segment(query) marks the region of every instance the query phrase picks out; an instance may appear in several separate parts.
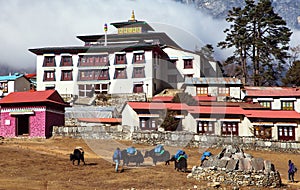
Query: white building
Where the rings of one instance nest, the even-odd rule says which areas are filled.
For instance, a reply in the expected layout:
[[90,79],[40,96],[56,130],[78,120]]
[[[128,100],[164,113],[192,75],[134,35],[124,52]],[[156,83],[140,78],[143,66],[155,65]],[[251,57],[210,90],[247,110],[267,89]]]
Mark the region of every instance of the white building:
[[[183,49],[163,32],[155,32],[153,28],[145,22],[136,20],[133,13],[131,19],[124,22],[110,23],[118,29],[118,34],[111,34],[76,36],[84,42],[84,46],[73,47],[45,47],[32,49],[28,50],[37,55],[37,90],[55,89],[62,95],[73,95],[81,97],[89,97],[95,94],[106,93],[110,94],[133,93],[144,93],[149,99],[155,94],[166,88],[181,88],[185,77],[201,77],[202,68],[210,68],[210,74],[215,75],[212,68],[216,66],[206,60],[198,54]],[[176,60],[176,64],[175,68],[171,69],[174,65]]]

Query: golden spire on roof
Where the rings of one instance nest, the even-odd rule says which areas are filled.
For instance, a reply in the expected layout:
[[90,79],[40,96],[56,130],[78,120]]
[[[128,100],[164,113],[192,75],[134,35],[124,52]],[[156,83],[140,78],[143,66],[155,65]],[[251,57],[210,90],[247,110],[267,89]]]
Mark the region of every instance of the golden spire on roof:
[[132,10],[132,12],[131,16],[130,21],[135,21],[135,17],[134,10]]

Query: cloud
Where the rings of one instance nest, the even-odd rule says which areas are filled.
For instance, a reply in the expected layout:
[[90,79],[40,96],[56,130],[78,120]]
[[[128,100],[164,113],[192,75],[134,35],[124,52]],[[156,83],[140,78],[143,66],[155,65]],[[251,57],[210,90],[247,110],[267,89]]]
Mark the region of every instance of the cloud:
[[[9,1],[0,1],[0,28],[1,32],[0,41],[1,41],[0,48],[1,53],[0,64],[7,64],[21,68],[31,67],[35,67],[35,55],[28,51],[29,48],[56,46],[83,45],[81,41],[76,38],[77,35],[102,34],[104,23],[109,23],[129,20],[131,14],[131,10],[135,10],[136,19],[146,21],[158,31],[164,31],[168,34],[180,45],[187,49],[193,50],[196,46],[200,47],[206,44],[213,44],[215,48],[216,43],[225,39],[225,35],[222,31],[229,25],[223,20],[216,20],[205,14],[197,10],[193,6],[189,6],[170,0],[71,0],[54,0],[50,1],[44,0],[11,0]],[[112,33],[116,31],[110,24],[108,33]],[[224,56],[218,50],[219,57]]]

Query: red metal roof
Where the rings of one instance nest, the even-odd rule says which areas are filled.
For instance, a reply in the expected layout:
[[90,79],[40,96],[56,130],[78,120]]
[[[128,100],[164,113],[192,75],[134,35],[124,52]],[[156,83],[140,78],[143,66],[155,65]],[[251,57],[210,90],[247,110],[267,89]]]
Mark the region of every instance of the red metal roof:
[[295,111],[291,111],[275,110],[244,110],[244,113],[246,117],[251,118],[266,118],[283,119],[300,119],[300,114]]
[[300,96],[300,90],[299,88],[285,87],[244,87],[244,88],[246,91],[246,96],[249,97],[295,97]]
[[189,107],[193,109],[189,111],[189,112],[193,114],[229,114],[238,115],[242,115],[244,114],[244,110],[242,108],[238,107],[229,107],[211,106],[191,106]]
[[174,103],[152,102],[129,102],[127,103],[131,108],[136,109],[140,109],[153,110],[158,109],[158,110],[162,109],[177,110],[186,110],[190,109],[189,106],[183,103]]
[[174,96],[156,96],[152,98],[152,102],[171,102],[173,100]]
[[26,74],[25,77],[27,78],[31,78],[36,77],[36,73],[32,73],[30,74]]
[[83,122],[99,123],[121,123],[122,121],[122,119],[120,118],[79,118],[76,120]]
[[64,106],[68,106],[63,100],[56,90],[46,90],[44,91],[33,91],[17,92],[13,92],[9,94],[0,100],[0,105],[7,104],[11,104],[28,103],[47,102],[49,102],[64,105]]
[[207,101],[212,102],[210,101],[215,101],[218,99],[214,96],[194,96],[193,98],[198,101],[200,102],[201,101]]

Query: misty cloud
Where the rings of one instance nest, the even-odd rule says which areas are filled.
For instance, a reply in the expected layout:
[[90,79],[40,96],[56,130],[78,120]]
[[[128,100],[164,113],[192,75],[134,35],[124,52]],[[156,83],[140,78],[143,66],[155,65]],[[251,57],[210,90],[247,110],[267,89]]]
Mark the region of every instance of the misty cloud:
[[[11,0],[9,1],[0,1],[0,26],[1,34],[0,39],[1,43],[0,48],[1,53],[0,64],[9,64],[20,68],[35,67],[35,55],[28,51],[29,48],[33,48],[55,46],[71,46],[84,45],[81,41],[76,38],[77,35],[102,34],[104,23],[109,23],[129,20],[132,10],[135,10],[136,19],[146,21],[158,31],[165,31],[180,45],[187,49],[192,50],[196,47],[200,47],[206,44],[212,44],[216,49],[216,43],[225,39],[223,31],[228,25],[224,20],[215,20],[209,16],[196,10],[193,6],[189,6],[169,0],[69,0],[50,0]],[[108,33],[113,33],[117,31],[109,24]],[[222,57],[225,52],[216,50],[218,58]],[[296,41],[298,35],[293,37]]]

